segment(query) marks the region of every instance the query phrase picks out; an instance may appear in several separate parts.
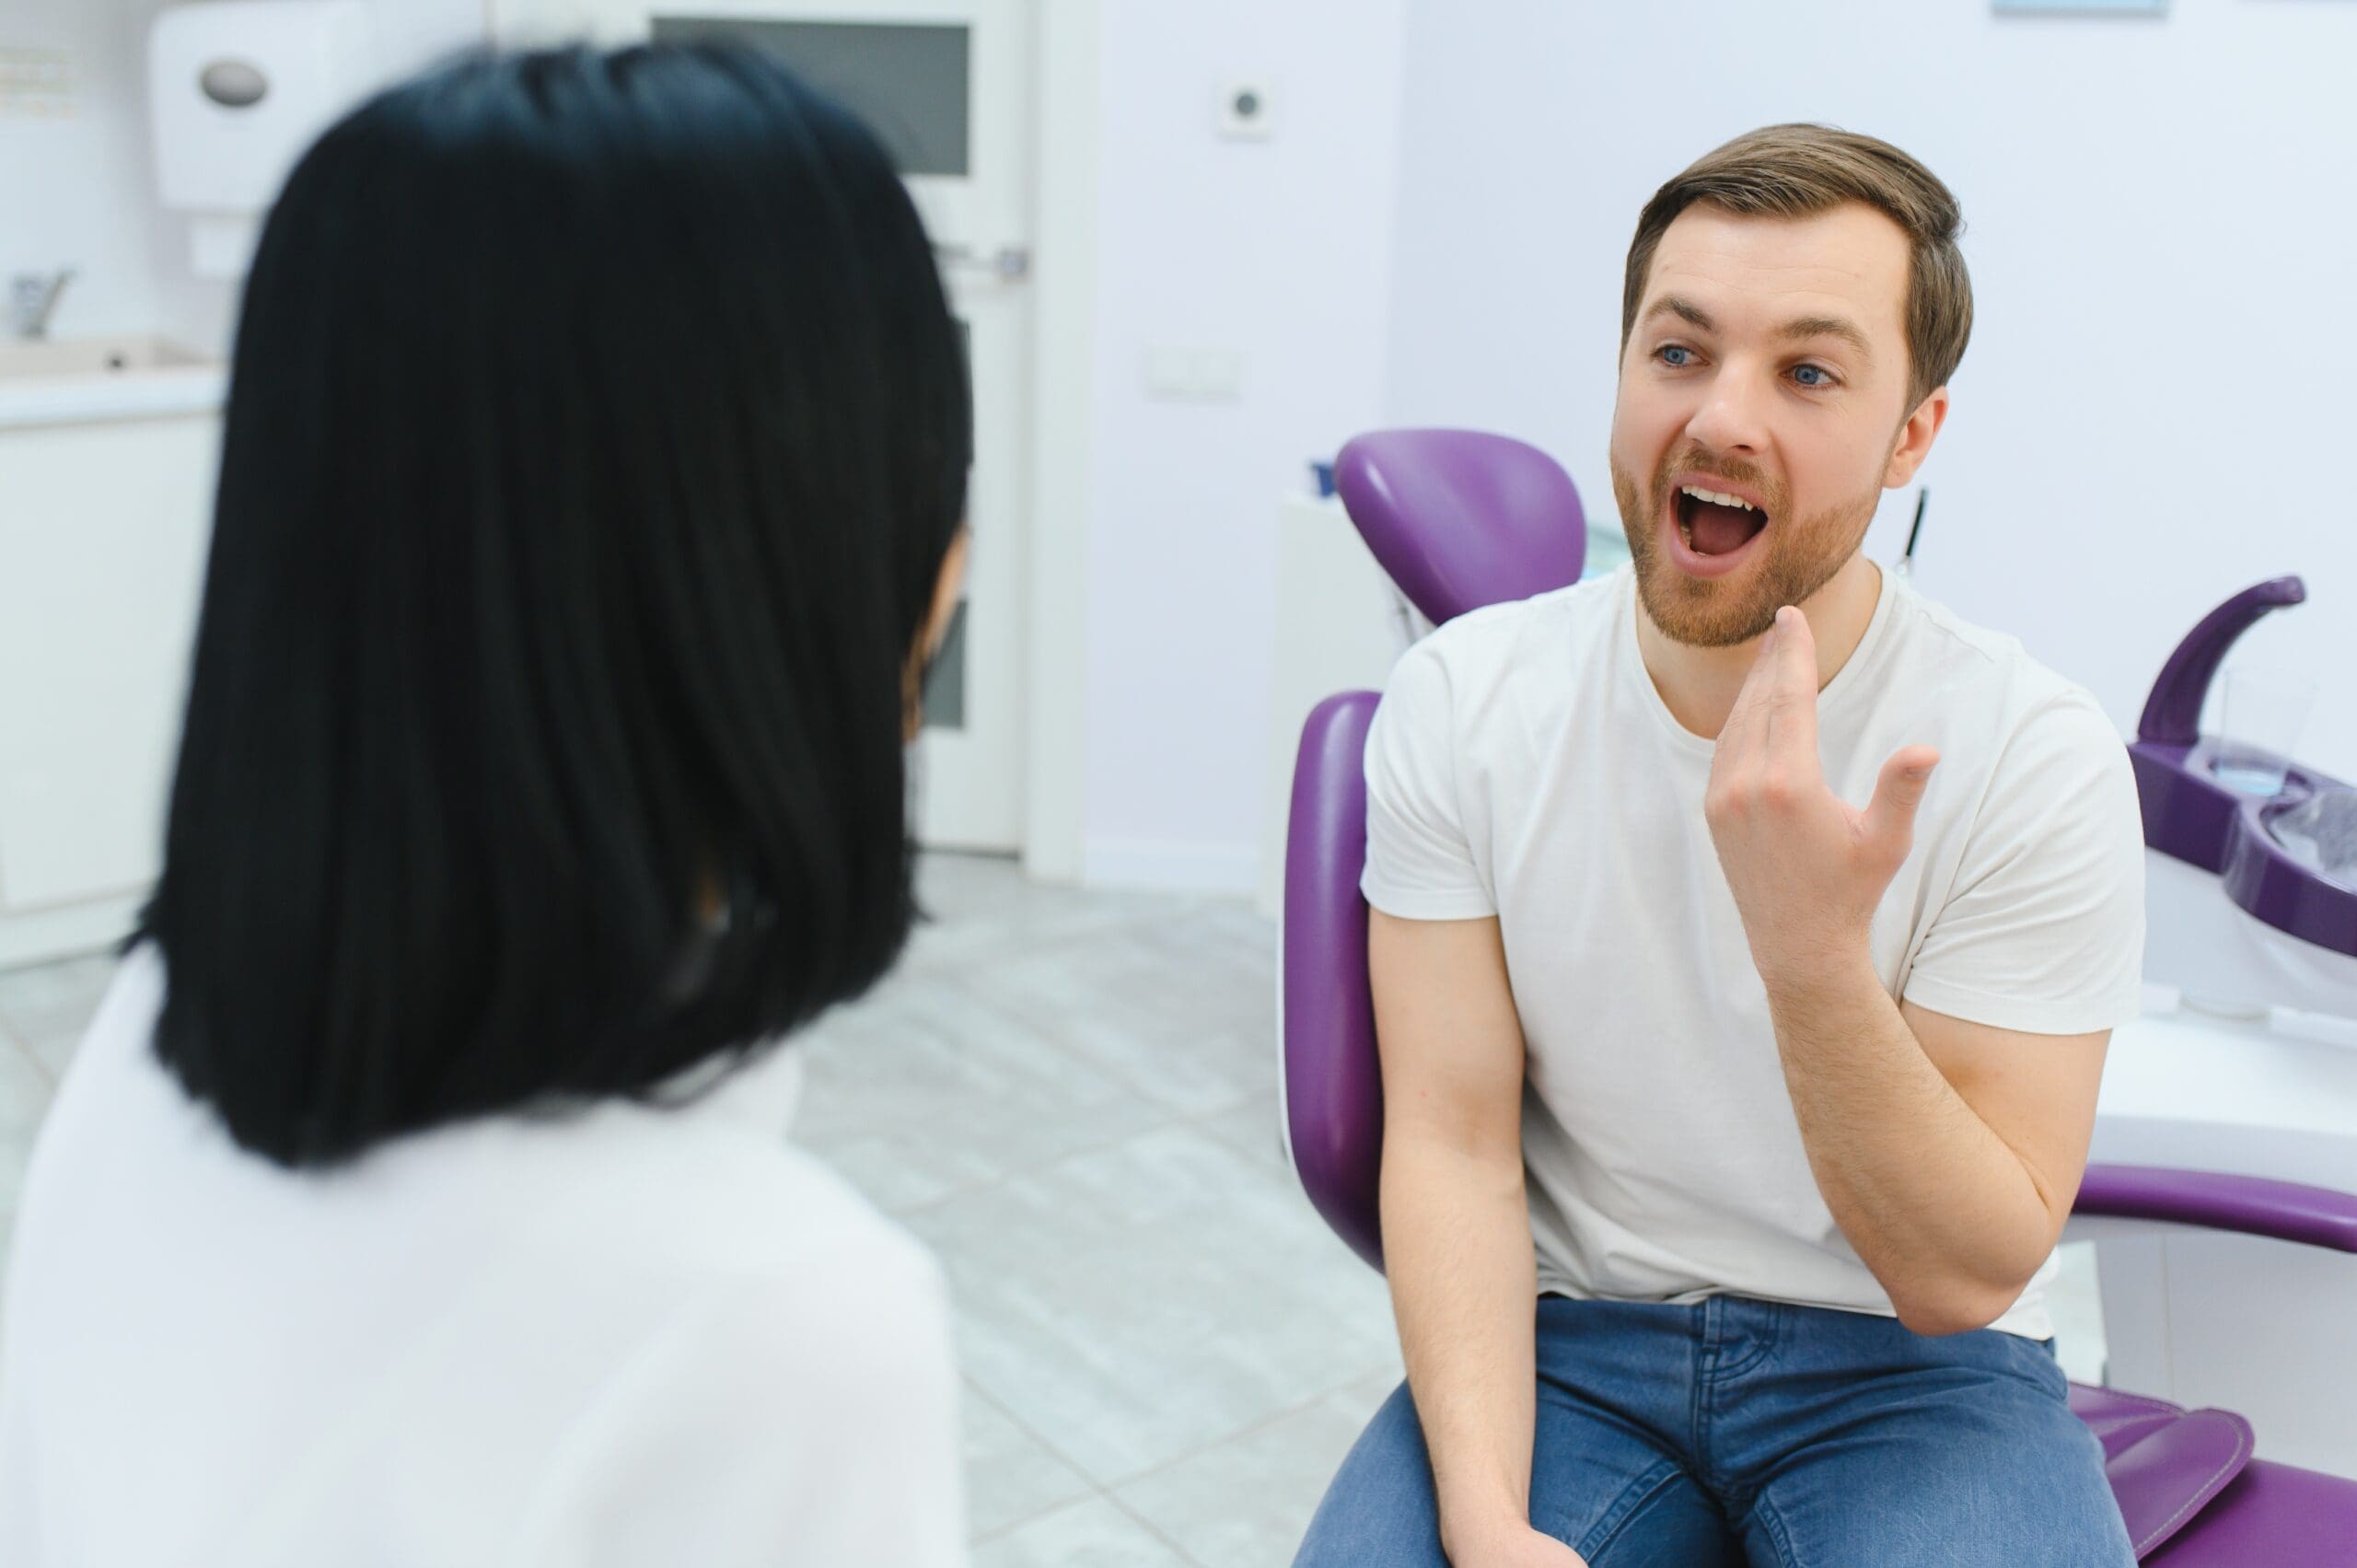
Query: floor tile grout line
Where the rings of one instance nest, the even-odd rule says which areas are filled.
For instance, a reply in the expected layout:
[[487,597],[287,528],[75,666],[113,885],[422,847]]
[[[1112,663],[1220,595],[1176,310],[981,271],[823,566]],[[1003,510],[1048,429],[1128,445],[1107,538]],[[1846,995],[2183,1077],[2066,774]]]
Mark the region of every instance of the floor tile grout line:
[[[1139,1470],[1108,1481],[1098,1478],[1026,1420],[1002,1397],[993,1393],[970,1372],[959,1374],[963,1385],[1097,1494],[1105,1496],[1135,1518],[1133,1511],[1112,1493],[1118,1490],[1137,1483],[1307,1411],[1349,1389],[1372,1374],[1363,1374],[1329,1386],[1316,1393]],[[970,1544],[979,1545],[999,1539],[1071,1504],[1078,1499],[1063,1499],[975,1538]],[[1195,1560],[1156,1530],[1155,1534],[1191,1563]],[[1153,1529],[1151,1523],[1141,1518],[1139,1522]]]
[[1167,1547],[1188,1568],[1207,1568],[1178,1542],[1110,1491],[1100,1488],[1100,1494],[1120,1513],[1130,1519],[1153,1539]]
[[1090,1485],[1097,1484],[1086,1470],[1023,1417],[1002,1398],[993,1393],[970,1372],[961,1372],[960,1380],[989,1405],[1053,1458],[1072,1470],[1078,1479]]
[[1150,1105],[1151,1109],[1163,1111],[1165,1119],[1143,1127],[1077,1146],[1009,1169],[975,1183],[911,1204],[892,1207],[885,1212],[896,1219],[922,1216],[966,1198],[991,1193],[1025,1178],[1039,1175],[1074,1159],[1105,1153],[1146,1137],[1176,1131],[1196,1132],[1229,1154],[1251,1163],[1253,1157],[1199,1124],[1211,1118],[1228,1114],[1251,1101],[1239,1101],[1222,1109],[1195,1115]]
[[1303,1413],[1346,1390],[1370,1375],[1362,1375],[1336,1384],[1279,1410],[1266,1413],[1245,1424],[1142,1469],[1099,1484],[1115,1489],[1129,1487],[1258,1433],[1283,1421]]
[[6,1015],[0,1015],[0,1040],[13,1047],[20,1058],[25,1061],[46,1087],[53,1091],[57,1086],[58,1078]]
[[[1091,1493],[1102,1494],[1102,1484],[1016,1412],[1004,1400],[992,1393],[970,1372],[961,1372],[960,1381],[968,1390],[1000,1413],[1006,1421],[1074,1475]],[[1081,1499],[1076,1497],[1059,1500],[1016,1521],[1008,1522],[969,1543],[974,1545],[999,1539]]]
[[[1210,1127],[1210,1123],[1247,1109],[1268,1109],[1269,1114],[1261,1129],[1268,1135],[1276,1164],[1276,1173],[1283,1183],[1290,1187],[1295,1175],[1287,1161],[1281,1126],[1282,1103],[1275,1096],[1272,1083],[1271,1098],[1265,1100],[1257,1096],[1224,1108],[1191,1117],[1187,1123],[1233,1150],[1237,1146]],[[1247,1155],[1257,1161],[1258,1156]]]
[[1059,1040],[1040,1019],[961,974],[951,971],[925,977],[930,983],[947,983],[970,1000],[998,1014],[999,1020],[1017,1028],[1026,1040],[1042,1046],[1066,1066],[1076,1067],[1104,1080],[1109,1085],[1158,1111],[1185,1118],[1221,1114],[1247,1101],[1238,1099],[1212,1109],[1199,1111],[1174,1106],[1118,1068]]
[[[1086,1069],[1134,1097],[1160,1109],[1166,1109],[1183,1116],[1198,1114],[1171,1106],[1160,1097],[1141,1086],[1133,1078],[1109,1064],[1060,1040],[1032,1016],[983,993],[981,996],[1012,1022],[1023,1026],[1027,1034],[1068,1063]],[[961,982],[961,987],[972,993],[974,988]],[[1222,1109],[1234,1109],[1232,1103]],[[1199,1114],[1217,1114],[1215,1110]]]
[[897,1221],[924,1215],[966,1198],[992,1193],[1024,1179],[1048,1171],[1069,1161],[1111,1151],[1140,1138],[1184,1127],[1181,1121],[1166,1121],[1128,1132],[1076,1146],[1066,1151],[1011,1168],[983,1180],[917,1203],[886,1211]]

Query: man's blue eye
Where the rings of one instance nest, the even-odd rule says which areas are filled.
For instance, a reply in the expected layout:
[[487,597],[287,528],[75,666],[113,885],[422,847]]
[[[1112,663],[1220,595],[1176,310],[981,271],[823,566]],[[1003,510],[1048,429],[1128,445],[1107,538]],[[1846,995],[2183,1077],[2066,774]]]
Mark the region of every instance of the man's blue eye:
[[1830,386],[1833,382],[1829,373],[1819,366],[1805,364],[1795,367],[1794,376],[1803,377],[1813,377],[1817,379],[1802,379],[1801,385],[1811,387]]
[[1688,362],[1684,359],[1670,356],[1689,354],[1691,351],[1681,345],[1665,345],[1657,352],[1665,363],[1674,367],[1683,367]]

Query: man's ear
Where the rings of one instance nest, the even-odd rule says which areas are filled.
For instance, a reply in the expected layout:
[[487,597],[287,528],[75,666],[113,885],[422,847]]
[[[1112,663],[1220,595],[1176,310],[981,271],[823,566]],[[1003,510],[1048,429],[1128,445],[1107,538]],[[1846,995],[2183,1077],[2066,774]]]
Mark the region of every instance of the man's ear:
[[1894,489],[1907,484],[1928,456],[1934,440],[1946,417],[1949,406],[1949,392],[1944,385],[1929,393],[1901,426],[1882,482],[1885,489]]

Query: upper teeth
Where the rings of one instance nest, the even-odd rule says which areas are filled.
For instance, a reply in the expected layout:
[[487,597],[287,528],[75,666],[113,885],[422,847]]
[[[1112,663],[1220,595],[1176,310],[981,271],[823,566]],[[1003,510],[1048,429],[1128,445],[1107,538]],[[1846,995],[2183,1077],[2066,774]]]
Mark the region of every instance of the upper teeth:
[[1706,502],[1748,511],[1756,509],[1750,504],[1740,497],[1733,494],[1711,492],[1697,486],[1689,484],[1681,487],[1683,493]]

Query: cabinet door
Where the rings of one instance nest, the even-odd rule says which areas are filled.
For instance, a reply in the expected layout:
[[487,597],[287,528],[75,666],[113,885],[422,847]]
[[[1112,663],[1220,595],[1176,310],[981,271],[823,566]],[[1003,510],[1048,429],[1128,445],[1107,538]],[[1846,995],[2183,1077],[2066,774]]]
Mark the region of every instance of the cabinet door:
[[210,414],[0,429],[0,909],[19,912],[142,889],[156,876],[209,527],[220,420]]

